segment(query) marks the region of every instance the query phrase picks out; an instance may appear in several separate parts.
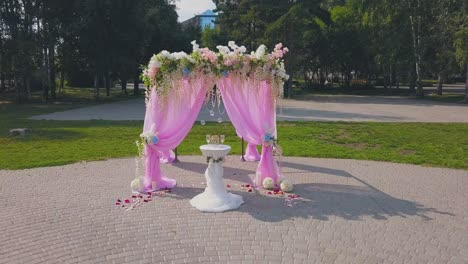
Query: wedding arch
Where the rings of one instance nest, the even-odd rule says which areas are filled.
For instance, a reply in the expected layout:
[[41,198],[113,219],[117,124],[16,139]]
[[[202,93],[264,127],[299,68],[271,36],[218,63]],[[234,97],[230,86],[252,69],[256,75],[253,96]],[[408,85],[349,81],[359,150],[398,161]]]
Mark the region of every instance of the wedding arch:
[[285,71],[283,57],[289,50],[280,43],[276,45],[272,52],[268,52],[266,46],[260,45],[257,50],[247,54],[244,46],[238,46],[231,40],[227,46],[217,46],[218,52],[201,47],[194,41],[192,53],[162,51],[152,57],[142,76],[148,88],[146,94],[146,112],[142,136],[142,151],[145,163],[145,170],[143,184],[145,191],[174,187],[177,182],[161,173],[160,159],[167,158],[168,153],[179,145],[190,131],[204,103],[209,98],[222,98],[227,113],[238,135],[249,143],[247,154],[257,145],[263,146],[256,174],[255,184],[260,187],[265,178],[271,178],[275,184],[283,177],[273,156],[274,152],[281,155],[281,149],[277,143],[276,118],[276,102],[282,95],[284,81],[289,78]]

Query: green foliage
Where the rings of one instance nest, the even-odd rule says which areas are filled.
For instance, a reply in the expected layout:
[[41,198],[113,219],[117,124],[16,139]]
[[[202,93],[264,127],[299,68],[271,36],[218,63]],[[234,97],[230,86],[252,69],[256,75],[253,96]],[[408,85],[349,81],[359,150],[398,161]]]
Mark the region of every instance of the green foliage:
[[464,66],[468,63],[468,27],[464,27],[460,29],[455,33],[455,40],[454,44],[456,51],[455,53],[456,55],[457,60],[462,68]]
[[[188,49],[193,34],[183,32],[178,22],[175,4],[173,0],[143,0],[139,1],[125,0],[72,0],[68,1],[54,0],[49,1],[27,0],[5,0],[0,2],[0,53],[2,85],[0,92],[7,89],[15,91],[19,102],[29,101],[31,92],[36,87],[30,87],[37,83],[43,91],[44,100],[48,100],[49,94],[55,99],[55,87],[56,71],[60,71],[60,75],[65,76],[75,85],[91,85],[95,80],[97,88],[104,82],[108,91],[112,80],[120,80],[124,83],[131,79],[138,82],[139,66],[153,54],[165,49]],[[40,82],[34,82],[37,75]]]
[[202,47],[206,47],[212,50],[216,50],[216,46],[227,43],[228,41],[227,37],[221,31],[219,27],[212,28],[208,27],[204,28],[201,34],[201,45]]

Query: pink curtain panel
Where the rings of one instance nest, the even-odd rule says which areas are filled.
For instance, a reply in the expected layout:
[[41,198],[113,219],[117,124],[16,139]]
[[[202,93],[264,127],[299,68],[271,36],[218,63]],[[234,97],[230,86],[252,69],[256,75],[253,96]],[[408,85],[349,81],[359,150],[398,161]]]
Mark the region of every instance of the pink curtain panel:
[[160,166],[160,159],[165,157],[165,153],[178,146],[190,131],[203,104],[208,86],[205,79],[201,78],[196,80],[183,79],[179,81],[182,89],[171,89],[166,97],[162,100],[155,91],[157,88],[152,88],[147,105],[143,132],[152,132],[158,136],[158,143],[153,145],[147,145],[145,148],[146,161],[145,182],[144,184],[146,192],[152,190],[152,182],[156,182],[157,189],[172,188],[176,185],[176,181],[165,176],[162,172]]
[[260,154],[258,152],[257,146],[254,144],[248,143],[247,146],[246,151],[244,155],[244,159],[247,161],[256,162],[254,161],[259,161],[261,158]]
[[272,98],[270,85],[265,81],[260,82],[241,80],[234,75],[229,75],[218,81],[218,86],[220,90],[226,110],[232,123],[236,129],[238,136],[243,138],[252,145],[262,145],[262,151],[261,158],[256,173],[255,185],[262,186],[263,179],[270,177],[277,183],[278,178],[282,177],[273,155],[272,145],[266,146],[263,141],[266,133],[273,137],[277,137],[276,128],[276,101]]
[[164,151],[159,151],[158,156],[159,154],[159,157],[160,163],[164,163],[168,164],[169,163],[173,163],[175,160],[175,153],[171,150],[166,150]]

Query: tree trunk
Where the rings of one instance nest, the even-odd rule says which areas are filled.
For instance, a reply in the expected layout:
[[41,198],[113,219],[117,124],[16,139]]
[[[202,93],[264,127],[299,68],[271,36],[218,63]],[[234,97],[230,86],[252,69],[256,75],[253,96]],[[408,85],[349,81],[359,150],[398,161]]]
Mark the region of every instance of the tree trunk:
[[437,95],[442,95],[443,85],[444,80],[442,76],[442,73],[439,73],[438,76],[437,92]]
[[388,76],[385,72],[384,75],[384,80],[383,78],[384,84],[384,94],[387,95],[388,95],[389,91],[389,80],[388,82],[389,78]]
[[44,47],[43,50],[43,62],[42,69],[43,67],[42,74],[42,80],[43,96],[42,96],[44,101],[48,101],[49,97],[49,90],[48,71],[48,61],[47,48]]
[[127,80],[123,78],[121,80],[121,88],[125,95],[128,95],[127,90]]
[[32,98],[31,97],[30,80],[26,77],[25,76],[24,83],[25,92],[24,96],[25,95],[24,99],[27,101],[28,101]]
[[0,71],[0,91],[5,91],[6,89],[5,78],[6,80],[5,76],[5,73],[3,69],[3,66],[2,69]]
[[49,76],[48,80],[49,82],[50,92],[52,99],[56,99],[56,76],[55,57],[55,46],[53,42],[54,41],[50,41],[48,59],[49,72],[48,70]]
[[5,55],[3,51],[3,46],[0,55],[0,92],[1,92],[6,90],[5,77]]
[[62,70],[60,73],[60,83],[59,92],[60,96],[63,96],[64,85],[65,79],[65,72]]
[[349,70],[348,69],[345,76],[346,86],[348,88],[352,87],[351,86],[351,74]]
[[95,96],[96,100],[99,100],[100,93],[99,86],[99,74],[97,73],[95,73],[94,82]]
[[139,95],[139,82],[140,80],[138,74],[134,77],[133,81],[134,85],[134,89],[133,94],[135,95]]
[[416,83],[417,87],[416,94],[416,96],[420,97],[424,97],[424,93],[422,85],[421,68],[420,44],[419,39],[420,39],[419,32],[416,32],[416,27],[414,19],[412,15],[410,15],[410,21],[412,34],[413,44],[413,49],[415,60]]
[[13,85],[15,88],[15,93],[16,103],[21,103],[21,94],[20,85],[18,84],[16,74],[13,74]]
[[468,64],[465,65],[466,69],[466,73],[465,88],[465,95],[464,102],[467,103],[468,103]]
[[410,95],[414,95],[415,93],[415,75],[413,70],[411,70],[409,76],[409,93]]
[[106,96],[110,96],[110,84],[111,80],[110,79],[110,75],[108,70],[106,70],[105,73],[104,80],[105,80]]

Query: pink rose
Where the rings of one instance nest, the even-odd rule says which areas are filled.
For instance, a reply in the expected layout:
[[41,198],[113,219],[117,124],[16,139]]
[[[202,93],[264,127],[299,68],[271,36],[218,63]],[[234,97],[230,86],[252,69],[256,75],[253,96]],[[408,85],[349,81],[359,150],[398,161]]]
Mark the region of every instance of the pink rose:
[[282,43],[278,43],[277,45],[276,43],[275,50],[280,50],[282,47]]

